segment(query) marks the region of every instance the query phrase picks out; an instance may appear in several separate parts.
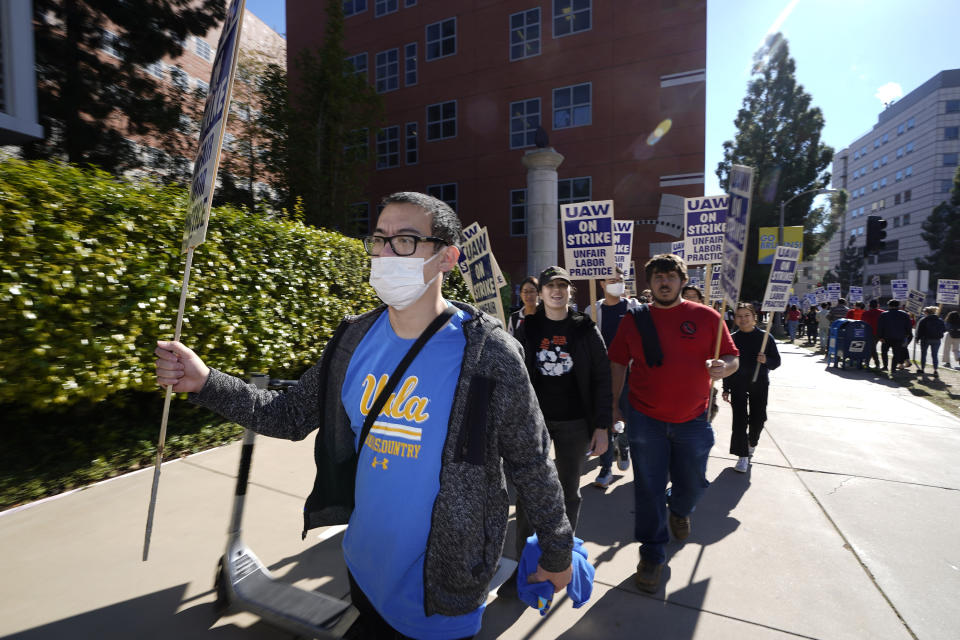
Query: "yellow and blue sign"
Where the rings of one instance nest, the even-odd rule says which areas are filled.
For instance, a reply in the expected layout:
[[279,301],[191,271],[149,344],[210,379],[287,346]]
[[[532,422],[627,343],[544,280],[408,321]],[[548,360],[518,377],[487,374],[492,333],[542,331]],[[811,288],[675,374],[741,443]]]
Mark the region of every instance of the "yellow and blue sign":
[[[777,245],[778,227],[759,227],[759,243],[758,264],[772,264],[775,249]],[[803,256],[802,252],[803,244],[803,226],[791,226],[783,228],[783,245],[800,249],[800,253],[798,261],[803,261]]]

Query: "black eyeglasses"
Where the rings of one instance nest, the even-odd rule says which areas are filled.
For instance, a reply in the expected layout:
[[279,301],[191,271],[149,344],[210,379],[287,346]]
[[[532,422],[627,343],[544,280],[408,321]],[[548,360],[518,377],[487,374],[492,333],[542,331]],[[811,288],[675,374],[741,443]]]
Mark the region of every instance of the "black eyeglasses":
[[413,254],[416,250],[419,242],[430,242],[448,244],[445,240],[437,237],[427,236],[426,237],[406,234],[388,236],[373,235],[363,238],[363,244],[367,254],[373,256],[379,256],[388,242],[392,250],[397,256],[408,256]]

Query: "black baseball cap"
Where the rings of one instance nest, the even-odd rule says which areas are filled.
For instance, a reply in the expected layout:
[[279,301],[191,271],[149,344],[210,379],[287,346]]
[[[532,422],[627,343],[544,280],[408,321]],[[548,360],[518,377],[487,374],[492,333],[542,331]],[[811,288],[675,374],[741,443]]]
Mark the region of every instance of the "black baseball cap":
[[572,281],[569,274],[564,268],[557,266],[550,266],[541,272],[539,279],[539,283],[541,288],[553,280],[560,279],[572,284]]

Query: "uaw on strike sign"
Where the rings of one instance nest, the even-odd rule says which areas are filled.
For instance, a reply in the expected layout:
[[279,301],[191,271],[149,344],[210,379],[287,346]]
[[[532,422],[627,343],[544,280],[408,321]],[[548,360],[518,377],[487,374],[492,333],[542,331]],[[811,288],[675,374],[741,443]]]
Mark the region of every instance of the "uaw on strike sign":
[[561,205],[561,219],[564,247],[565,266],[572,279],[603,279],[613,277],[616,265],[613,227],[614,217],[614,206],[612,200],[606,200]]
[[729,196],[723,195],[707,197],[684,198],[685,227],[684,232],[684,259],[688,265],[700,265],[721,263],[723,259],[723,251],[726,215],[729,204]]

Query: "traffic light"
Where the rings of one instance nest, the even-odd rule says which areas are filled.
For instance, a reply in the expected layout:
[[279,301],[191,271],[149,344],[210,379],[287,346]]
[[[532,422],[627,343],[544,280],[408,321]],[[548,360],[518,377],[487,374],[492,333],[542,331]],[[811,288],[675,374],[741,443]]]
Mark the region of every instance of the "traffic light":
[[884,239],[886,235],[885,229],[887,225],[887,221],[880,216],[872,215],[867,217],[866,234],[865,254],[874,253],[883,250],[885,246]]

